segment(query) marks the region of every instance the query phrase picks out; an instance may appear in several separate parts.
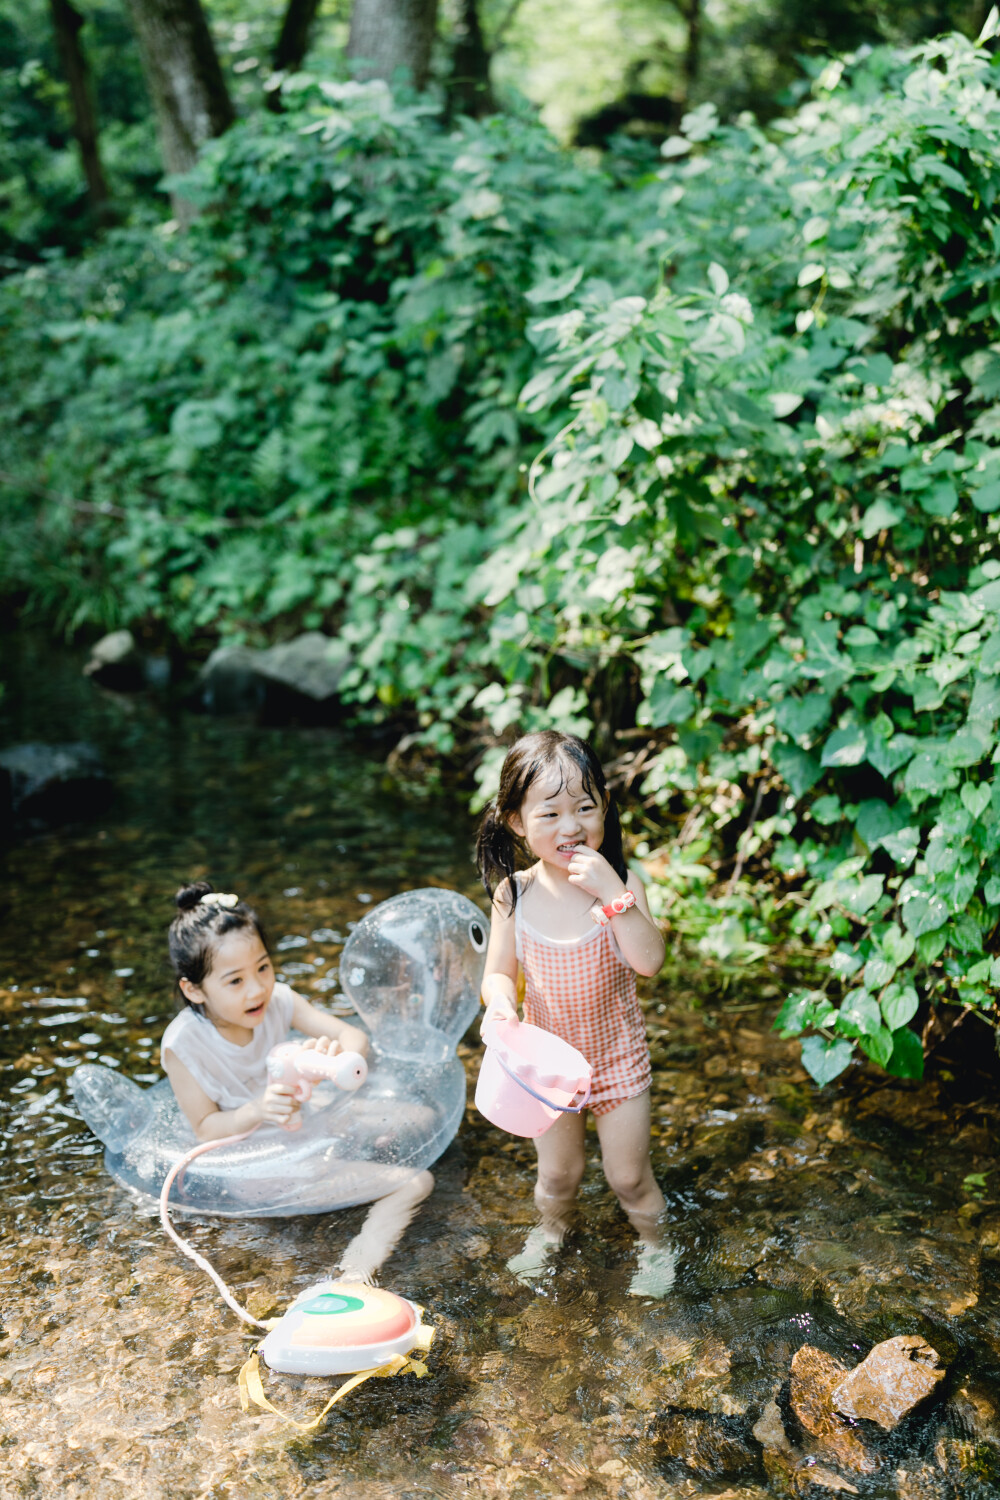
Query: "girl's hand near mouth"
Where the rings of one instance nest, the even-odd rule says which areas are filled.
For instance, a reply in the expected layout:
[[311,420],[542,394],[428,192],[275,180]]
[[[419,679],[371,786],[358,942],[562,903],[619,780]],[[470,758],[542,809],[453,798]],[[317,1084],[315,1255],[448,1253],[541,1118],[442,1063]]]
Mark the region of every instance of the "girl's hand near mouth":
[[581,843],[576,849],[568,866],[568,878],[570,883],[598,899],[603,905],[624,893],[625,885],[604,856],[599,851]]

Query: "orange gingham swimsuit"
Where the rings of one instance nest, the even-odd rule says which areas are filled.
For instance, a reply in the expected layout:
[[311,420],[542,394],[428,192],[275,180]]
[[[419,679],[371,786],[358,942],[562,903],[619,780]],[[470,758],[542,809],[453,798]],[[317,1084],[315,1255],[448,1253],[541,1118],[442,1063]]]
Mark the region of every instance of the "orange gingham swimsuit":
[[519,879],[515,919],[516,954],[525,978],[524,1016],[528,1022],[554,1033],[579,1050],[593,1067],[592,1092],[588,1107],[595,1115],[606,1114],[627,1100],[645,1092],[651,1085],[651,1070],[644,1018],[637,999],[635,973],[623,960],[610,923],[572,940],[550,939],[526,922],[522,910],[524,881]]

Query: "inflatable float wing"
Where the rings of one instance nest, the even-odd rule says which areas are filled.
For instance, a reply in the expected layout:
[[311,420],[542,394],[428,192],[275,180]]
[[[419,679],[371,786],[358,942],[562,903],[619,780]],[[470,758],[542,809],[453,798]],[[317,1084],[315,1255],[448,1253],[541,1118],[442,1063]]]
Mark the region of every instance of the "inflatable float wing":
[[[340,969],[342,986],[371,1035],[368,1078],[355,1094],[318,1082],[302,1112],[302,1127],[295,1133],[264,1126],[244,1142],[212,1152],[188,1167],[171,1192],[171,1209],[225,1216],[285,1216],[329,1211],[382,1198],[434,1162],[454,1137],[466,1106],[465,1074],[454,1050],[478,1009],[488,928],[480,909],[458,893],[434,888],[404,893],[370,911],[344,946]],[[110,1069],[83,1063],[74,1073],[70,1084],[81,1116],[106,1146],[106,1166],[115,1180],[151,1199],[157,1197],[168,1171],[197,1141],[166,1079],[146,1091]]]

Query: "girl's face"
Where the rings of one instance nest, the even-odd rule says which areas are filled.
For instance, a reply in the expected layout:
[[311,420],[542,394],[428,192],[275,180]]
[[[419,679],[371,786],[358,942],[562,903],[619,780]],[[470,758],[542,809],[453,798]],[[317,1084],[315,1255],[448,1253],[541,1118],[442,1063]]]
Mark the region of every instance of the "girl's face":
[[179,982],[182,991],[190,1003],[203,1006],[205,1013],[224,1036],[227,1032],[253,1031],[263,1019],[271,999],[275,978],[270,958],[257,932],[253,929],[237,929],[222,936],[215,947],[211,969],[199,986],[183,978]]
[[524,839],[533,856],[558,869],[566,870],[577,848],[583,846],[599,850],[603,842],[606,807],[585,788],[575,768],[564,771],[560,765],[554,765],[551,770],[538,777],[528,789],[519,813],[510,817],[510,825],[515,834]]

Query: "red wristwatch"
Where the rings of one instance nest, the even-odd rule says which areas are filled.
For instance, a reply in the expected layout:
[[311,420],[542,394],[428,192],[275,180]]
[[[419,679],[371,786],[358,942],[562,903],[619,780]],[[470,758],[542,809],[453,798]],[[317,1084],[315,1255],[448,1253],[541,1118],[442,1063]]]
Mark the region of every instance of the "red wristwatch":
[[592,909],[593,920],[600,926],[608,925],[614,916],[622,914],[636,904],[635,895],[627,888],[621,895],[602,907]]

